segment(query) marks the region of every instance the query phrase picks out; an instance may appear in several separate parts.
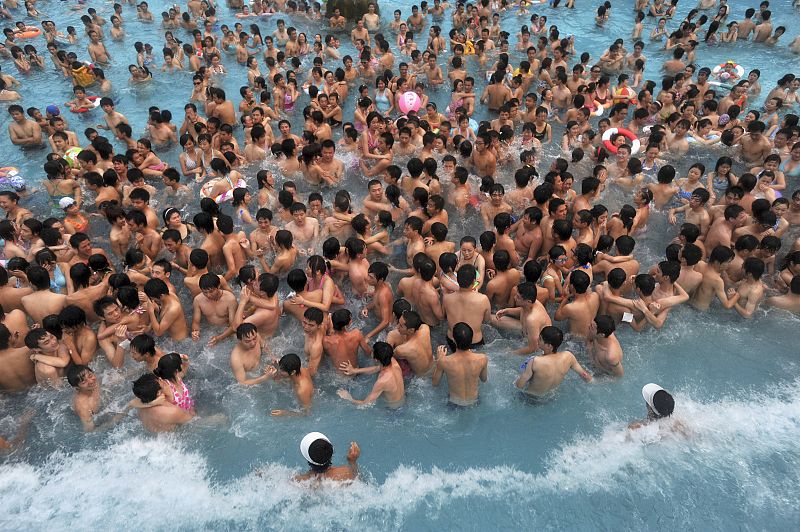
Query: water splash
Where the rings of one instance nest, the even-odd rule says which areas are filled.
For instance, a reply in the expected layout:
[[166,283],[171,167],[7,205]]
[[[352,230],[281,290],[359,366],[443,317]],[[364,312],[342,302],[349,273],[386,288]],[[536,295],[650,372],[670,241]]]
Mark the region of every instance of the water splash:
[[[284,465],[269,463],[238,479],[218,482],[202,454],[186,450],[176,435],[130,438],[98,451],[84,450],[74,454],[54,453],[39,467],[17,462],[0,467],[0,525],[3,529],[98,528],[125,528],[134,523],[143,530],[162,529],[177,518],[185,528],[260,526],[287,529],[350,529],[401,528],[427,516],[452,514],[454,507],[482,522],[479,507],[485,504],[515,507],[518,501],[527,501],[518,518],[552,526],[560,524],[565,508],[584,523],[599,523],[608,515],[598,516],[591,509],[598,495],[610,511],[616,506],[627,507],[654,496],[664,501],[664,509],[681,502],[685,516],[661,515],[658,507],[633,510],[635,516],[644,523],[652,511],[663,518],[680,519],[684,525],[701,522],[706,508],[737,503],[744,515],[768,515],[778,523],[797,521],[798,515],[791,486],[800,480],[800,460],[795,450],[800,431],[800,382],[766,396],[755,395],[703,404],[677,393],[681,421],[689,437],[673,433],[667,426],[655,424],[630,433],[621,421],[611,422],[600,436],[578,438],[547,456],[531,457],[532,461],[548,463],[540,475],[508,466],[476,467],[452,471],[401,465],[381,480],[366,474],[358,482],[338,488],[297,484],[291,478],[295,471]],[[719,527],[737,516],[720,516]],[[547,500],[559,495],[559,505],[548,505]],[[365,445],[365,453],[378,454]]]

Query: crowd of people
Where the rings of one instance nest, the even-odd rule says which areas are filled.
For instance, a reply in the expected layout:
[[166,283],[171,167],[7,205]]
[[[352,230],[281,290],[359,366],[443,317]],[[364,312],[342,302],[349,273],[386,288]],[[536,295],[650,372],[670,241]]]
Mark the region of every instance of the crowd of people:
[[[478,404],[481,383],[490,379],[483,335],[490,326],[517,343],[520,360],[516,388],[535,397],[548,397],[572,371],[589,383],[595,375],[624,378],[624,350],[615,332],[624,326],[639,331],[664,327],[671,310],[686,303],[703,313],[716,303],[747,320],[768,305],[800,314],[800,240],[793,240],[800,221],[800,129],[797,112],[800,78],[788,73],[762,91],[759,69],[747,71],[733,60],[719,65],[704,64],[708,49],[747,39],[766,54],[780,46],[785,26],[774,27],[769,1],[735,14],[725,0],[703,0],[682,19],[676,15],[677,0],[636,0],[632,34],[612,41],[599,57],[575,49],[575,37],[550,24],[542,5],[524,0],[433,1],[383,15],[374,3],[358,21],[346,21],[337,9],[326,19],[318,2],[265,0],[216,6],[211,0],[191,0],[161,13],[164,43],[133,42],[138,25],[156,23],[147,3],[114,5],[108,23],[95,8],[80,4],[82,28],[20,22],[4,30],[0,99],[9,103],[9,141],[23,150],[3,153],[5,167],[22,158],[42,161],[42,185],[0,174],[4,262],[0,270],[0,390],[19,393],[33,386],[74,387],[73,410],[88,432],[111,426],[135,409],[145,430],[170,431],[197,417],[188,352],[210,329],[209,348],[230,352],[230,378],[247,387],[275,380],[292,386],[296,405],[271,411],[271,416],[303,416],[312,411],[317,380],[368,374],[375,384],[363,399],[340,388],[342,401],[399,408],[405,403],[409,378],[447,382],[449,402],[462,408]],[[129,83],[135,87],[162,77],[191,81],[180,126],[162,105],[151,106],[146,124],[130,124],[104,72],[124,68],[103,43],[130,42]],[[333,444],[323,434],[310,433],[300,446],[313,476],[342,479],[355,477],[360,447],[352,443],[345,468],[332,467]],[[93,366],[140,367],[126,412],[108,412]],[[25,76],[39,68],[72,81],[71,99],[63,106],[29,100]],[[653,217],[675,226],[662,261],[641,264],[635,244]],[[653,383],[644,389],[648,421],[668,417],[675,406],[671,395]],[[304,336],[302,353],[275,353],[270,339],[296,320]],[[657,80],[647,79],[645,49],[668,50]],[[81,138],[64,110],[103,116]],[[586,23],[602,27],[624,7],[605,2]],[[549,19],[573,16],[573,2],[552,1]],[[221,79],[242,78],[238,105],[221,87]],[[16,0],[5,0],[0,15],[15,21],[23,16]],[[441,110],[430,96],[448,90],[451,102]],[[177,143],[182,149],[174,167],[164,154]],[[577,355],[564,347],[566,336],[586,348]],[[28,17],[45,19],[31,0],[24,3]],[[525,22],[518,32],[508,32],[513,13]],[[29,43],[46,41],[49,62]],[[610,197],[625,197],[620,208],[608,208]],[[38,203],[34,188],[47,193],[48,204]],[[352,56],[340,52],[341,40],[353,46]],[[297,30],[324,27],[313,37]],[[26,411],[20,421],[24,430],[33,415]],[[483,229],[451,236],[477,224]],[[3,446],[20,445],[22,433]]]

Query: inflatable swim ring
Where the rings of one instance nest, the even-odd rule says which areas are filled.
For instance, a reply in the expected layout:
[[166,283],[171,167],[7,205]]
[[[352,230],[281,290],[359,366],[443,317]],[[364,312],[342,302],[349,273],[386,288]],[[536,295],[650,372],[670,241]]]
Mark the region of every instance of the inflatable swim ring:
[[88,96],[87,99],[93,102],[92,108],[85,107],[75,108],[69,109],[74,113],[85,113],[100,106],[100,96]]
[[38,28],[34,26],[25,26],[25,31],[17,32],[14,33],[14,36],[21,39],[28,39],[37,37],[41,35],[42,31]]
[[24,178],[19,173],[18,168],[9,166],[0,168],[0,186],[9,186],[17,190],[23,190],[27,187]]
[[[209,195],[215,184],[225,178],[216,178],[207,182],[201,187],[200,194],[202,198],[210,197]],[[233,192],[233,188],[212,199],[219,204],[232,200]],[[235,188],[246,188],[246,183],[244,179],[241,179],[237,181]]]
[[470,42],[468,39],[464,45],[464,55],[473,55],[475,54],[475,50],[474,45],[471,40]]
[[[628,103],[636,106],[638,104],[637,93],[633,89],[629,87],[625,87],[625,95],[629,96]],[[622,101],[620,97],[622,94],[622,90],[616,89],[612,96],[613,103],[618,103]]]
[[79,164],[77,158],[78,154],[82,151],[82,147],[72,147],[67,149],[64,155],[65,160],[71,168],[77,168]]
[[611,137],[616,134],[622,135],[631,141],[631,155],[638,153],[641,147],[641,144],[635,134],[628,130],[623,128],[608,128],[602,136],[602,140],[605,147],[610,153],[617,154],[618,148],[612,144]]
[[[719,64],[712,69],[712,74],[719,78],[723,80],[734,80],[742,78],[746,72],[742,66],[731,61],[727,61],[729,62]],[[726,67],[729,64],[733,66],[735,70],[735,77],[730,75],[727,73],[721,73],[722,68]]]
[[592,114],[594,116],[598,116],[596,117],[602,116],[605,110],[605,108],[603,104],[599,104],[597,108]]

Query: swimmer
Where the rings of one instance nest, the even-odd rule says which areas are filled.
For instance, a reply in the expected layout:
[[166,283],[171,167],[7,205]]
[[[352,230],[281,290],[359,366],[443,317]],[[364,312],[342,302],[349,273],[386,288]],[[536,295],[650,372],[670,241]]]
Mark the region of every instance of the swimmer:
[[332,313],[331,318],[332,331],[323,340],[324,351],[330,358],[334,368],[344,373],[343,364],[349,364],[348,368],[352,367],[352,374],[358,373],[358,352],[359,346],[367,355],[372,355],[372,350],[363,334],[359,329],[347,330],[352,321],[352,313],[347,309],[339,309]]
[[568,296],[562,299],[554,315],[556,321],[568,320],[570,327],[570,332],[577,337],[584,338],[588,337],[590,328],[600,306],[600,298],[598,294],[589,289],[591,282],[589,275],[581,270],[573,270],[569,276],[569,283]]
[[543,327],[540,336],[539,345],[544,354],[530,357],[523,365],[522,370],[515,383],[516,387],[528,394],[536,396],[543,396],[559,387],[567,373],[570,369],[579,374],[584,381],[591,382],[593,377],[580,365],[572,352],[568,351],[556,351],[563,341],[563,333],[558,327],[552,326]]
[[[194,297],[193,304],[193,313],[191,335],[193,341],[199,340],[201,323],[203,316],[211,325],[225,325],[228,329],[233,325],[237,308],[236,297],[231,293],[222,289],[219,276],[211,273],[205,273],[200,277],[199,286],[201,293]],[[209,341],[211,346],[221,339],[218,334]]]
[[628,430],[635,430],[644,427],[649,424],[663,420],[669,420],[671,423],[671,430],[677,431],[686,435],[687,431],[681,422],[671,418],[675,407],[675,401],[672,395],[657,384],[649,383],[642,388],[642,395],[645,401],[647,409],[647,418],[643,420],[634,421],[628,424]]
[[455,405],[465,407],[477,404],[479,393],[479,381],[487,383],[488,375],[488,357],[483,354],[472,352],[473,331],[467,323],[459,322],[453,328],[453,335],[456,348],[451,355],[447,355],[447,347],[443,345],[438,347],[432,382],[433,386],[438,386],[443,374],[447,377],[449,396],[449,402]]
[[423,322],[419,314],[412,310],[407,310],[399,317],[396,331],[397,335],[393,338],[394,355],[403,370],[404,376],[415,375],[419,377],[430,375],[434,367],[434,361],[432,352],[429,326]]
[[614,377],[622,377],[624,374],[624,369],[622,364],[623,354],[622,346],[614,333],[616,328],[613,317],[606,315],[597,315],[589,327],[590,336],[587,342],[587,350],[595,366],[604,372]]
[[0,324],[0,360],[4,361],[0,368],[0,390],[7,392],[15,392],[24,390],[33,386],[37,383],[35,371],[35,362],[31,359],[29,347],[22,345],[17,345],[21,339],[18,332],[12,333],[5,324]]
[[472,290],[477,277],[477,269],[470,264],[463,264],[456,273],[459,290],[444,295],[442,305],[448,325],[447,340],[451,349],[455,350],[456,346],[452,337],[454,323],[466,322],[473,330],[473,347],[483,346],[484,342],[483,334],[481,328],[483,323],[491,320],[491,303],[486,295]]
[[69,383],[75,390],[72,403],[73,409],[81,421],[85,432],[91,432],[108,428],[122,420],[127,412],[117,414],[99,425],[95,423],[95,417],[101,409],[101,392],[100,383],[94,372],[88,366],[80,365],[71,365],[67,371],[67,379]]
[[248,386],[260,384],[271,378],[268,372],[270,366],[265,366],[263,374],[257,377],[248,377],[247,373],[256,370],[260,364],[264,346],[256,327],[250,323],[243,323],[236,328],[236,335],[237,343],[235,344],[230,356],[230,366],[235,379],[240,383]]
[[282,357],[278,363],[278,367],[268,366],[265,369],[265,376],[273,379],[288,378],[292,385],[297,399],[301,406],[301,410],[272,409],[271,416],[307,416],[310,411],[314,389],[311,372],[310,369],[301,367],[301,363],[300,359],[296,354],[290,353]]
[[334,449],[330,441],[324,434],[317,432],[311,432],[301,440],[300,449],[302,456],[308,463],[310,469],[307,473],[296,475],[293,480],[300,482],[308,480],[320,481],[324,480],[343,481],[353,481],[358,475],[357,461],[360,456],[360,448],[356,442],[351,442],[347,457],[348,466],[332,466],[332,460]]
[[142,426],[148,431],[154,433],[171,431],[176,428],[189,422],[196,416],[194,409],[187,410],[167,401],[159,379],[152,372],[143,375],[133,382],[133,393],[142,405],[136,403],[132,406],[137,409]]
[[792,312],[796,314],[800,314],[800,275],[796,275],[792,277],[789,286],[789,292],[785,294],[773,296],[766,298],[764,302],[764,305],[778,308]]
[[[372,348],[372,355],[379,365],[378,377],[370,393],[362,400],[357,400],[353,398],[349,391],[340,388],[337,392],[340,398],[360,406],[373,404],[383,395],[388,407],[394,409],[400,408],[405,403],[405,387],[402,374],[402,369],[393,355],[393,349],[387,342],[376,342]],[[361,372],[369,368],[359,368]]]
[[521,331],[523,339],[527,340],[525,345],[515,350],[513,354],[522,355],[531,354],[538,350],[540,333],[543,328],[552,324],[549,314],[542,303],[538,301],[538,291],[536,285],[531,282],[524,282],[517,287],[517,293],[515,299],[516,307],[499,309],[492,319],[492,323],[495,327],[505,330]]

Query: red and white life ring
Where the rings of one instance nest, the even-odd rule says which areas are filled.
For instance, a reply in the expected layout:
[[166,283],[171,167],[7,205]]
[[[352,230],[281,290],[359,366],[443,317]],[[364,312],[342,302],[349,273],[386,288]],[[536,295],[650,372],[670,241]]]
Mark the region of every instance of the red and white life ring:
[[631,141],[631,154],[635,154],[639,152],[641,147],[641,144],[636,135],[629,130],[622,128],[608,128],[601,137],[606,150],[614,154],[617,154],[618,149],[611,141],[611,137],[616,134],[622,135]]
[[73,108],[70,112],[77,113],[85,113],[100,106],[100,96],[88,96],[87,99],[93,102],[93,106],[91,108],[87,107]]

